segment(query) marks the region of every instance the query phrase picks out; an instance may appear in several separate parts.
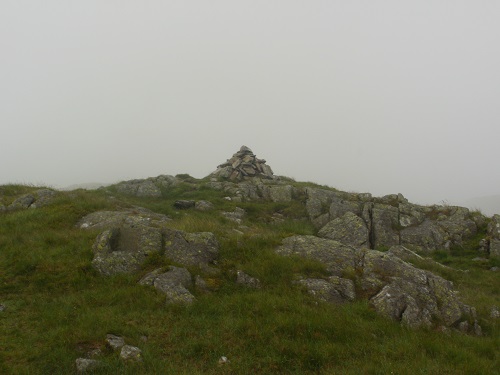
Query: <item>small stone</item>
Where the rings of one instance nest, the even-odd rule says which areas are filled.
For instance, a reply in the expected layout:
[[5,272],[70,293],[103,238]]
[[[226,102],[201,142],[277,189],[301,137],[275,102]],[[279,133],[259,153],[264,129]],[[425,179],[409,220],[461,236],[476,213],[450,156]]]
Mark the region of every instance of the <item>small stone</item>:
[[139,348],[132,346],[128,345],[124,345],[121,350],[120,355],[121,358],[126,361],[129,360],[138,362],[142,361],[142,352]]
[[221,356],[218,362],[220,366],[221,365],[229,364],[230,362],[227,357],[223,356]]
[[6,309],[5,305],[1,304],[0,305],[0,312],[2,312]]
[[89,371],[95,370],[97,368],[101,366],[102,362],[97,360],[83,358],[79,358],[75,361],[77,372],[79,373],[83,373]]
[[237,270],[237,278],[236,283],[244,285],[253,288],[257,289],[260,288],[260,280],[256,278],[252,277],[240,270]]
[[497,306],[493,306],[490,310],[490,317],[494,319],[496,319],[500,318],[500,311],[498,307]]
[[500,267],[494,266],[495,267],[491,267],[490,270],[490,271],[497,272],[500,270]]
[[469,323],[466,321],[462,321],[464,322],[460,322],[458,326],[459,331],[464,332],[462,333],[467,333],[469,330]]
[[125,342],[123,338],[122,337],[111,334],[107,334],[106,337],[106,344],[114,350],[115,350],[119,349],[125,345]]

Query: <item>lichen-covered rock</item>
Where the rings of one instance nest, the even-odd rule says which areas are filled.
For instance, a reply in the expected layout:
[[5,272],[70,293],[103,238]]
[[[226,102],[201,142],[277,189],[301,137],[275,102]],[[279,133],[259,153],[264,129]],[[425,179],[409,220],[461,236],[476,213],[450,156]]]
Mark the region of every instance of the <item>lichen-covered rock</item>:
[[171,230],[164,231],[164,253],[167,258],[175,262],[186,265],[206,266],[214,262],[218,256],[220,246],[214,234],[210,232],[189,233]]
[[427,219],[421,224],[417,226],[408,227],[402,230],[400,234],[401,236],[401,245],[422,252],[427,252],[439,249],[444,248],[447,236],[445,231],[433,221]]
[[291,202],[292,198],[293,190],[292,186],[288,185],[281,186],[277,185],[275,186],[270,186],[269,189],[269,193],[270,199],[274,202]]
[[487,228],[487,233],[489,237],[489,241],[488,252],[491,257],[500,257],[500,215],[494,214]]
[[80,373],[91,372],[97,369],[103,365],[102,361],[84,358],[77,358],[75,362],[76,369],[77,373]]
[[372,246],[375,250],[383,247],[388,248],[394,245],[400,245],[400,239],[398,227],[399,225],[399,212],[398,208],[389,205],[375,204],[372,209],[371,216],[373,236],[372,242]]
[[152,180],[148,179],[138,179],[136,180],[125,181],[116,185],[117,191],[122,194],[140,197],[151,197],[156,198],[161,197],[161,191],[159,187]]
[[167,272],[162,272],[161,269],[157,269],[143,277],[138,283],[142,285],[150,285],[160,292],[166,295],[166,299],[167,303],[180,304],[189,304],[194,302],[195,298],[188,289],[192,287],[193,285],[191,274],[184,268],[170,266]]
[[284,239],[281,246],[276,249],[276,253],[280,255],[291,256],[297,256],[316,260],[325,264],[329,272],[336,276],[342,276],[343,272],[349,268],[354,269],[358,267],[361,253],[354,248],[333,240],[320,238],[315,236],[306,235],[304,236],[292,236]]
[[48,189],[40,189],[34,192],[35,196],[36,197],[34,202],[28,207],[30,208],[38,208],[43,207],[49,205],[53,201],[57,194],[54,190]]
[[106,341],[105,339],[107,346],[108,346],[113,350],[117,350],[124,346],[125,344],[124,338],[113,334],[107,334],[106,337]]
[[235,222],[239,224],[241,224],[242,221],[246,214],[246,211],[243,209],[239,207],[237,207],[231,212],[222,212],[222,215],[228,219]]
[[236,283],[241,284],[247,286],[251,288],[257,289],[261,287],[260,280],[249,275],[240,270],[237,270],[237,276]]
[[179,183],[179,180],[175,177],[168,175],[160,175],[160,176],[148,178],[149,179],[138,179],[120,182],[116,186],[117,191],[122,194],[140,197],[146,197],[157,198],[162,196],[161,189],[169,188],[175,186]]
[[330,220],[337,218],[343,217],[346,213],[350,213],[358,216],[361,214],[363,205],[362,202],[349,200],[344,199],[342,196],[336,195],[331,195],[331,203],[329,209]]
[[327,280],[321,279],[307,279],[299,280],[297,283],[307,288],[308,293],[323,301],[337,304],[355,300],[356,293],[353,281],[346,279],[333,276]]
[[128,345],[124,345],[121,350],[120,355],[121,358],[126,361],[130,361],[141,362],[142,360],[142,350],[137,347],[132,346]]
[[[354,278],[361,289],[361,295],[365,296],[379,313],[390,318],[398,320],[404,324],[412,327],[429,326],[435,321],[440,321],[447,326],[457,325],[463,315],[471,315],[472,308],[463,304],[459,299],[452,283],[430,272],[419,269],[397,257],[395,253],[407,253],[401,249],[394,248],[389,252],[382,252],[374,250],[359,250],[343,245],[337,241],[318,238],[313,236],[293,236],[283,240],[282,245],[276,249],[276,253],[287,256],[297,256],[321,261],[334,276],[341,276],[347,274]],[[332,288],[323,280],[301,282],[325,300],[332,299]]]
[[26,194],[18,198],[12,203],[8,206],[9,211],[10,210],[21,209],[25,209],[30,207],[35,201],[35,197],[31,194]]
[[106,229],[119,227],[123,225],[131,226],[140,225],[160,227],[172,220],[164,215],[156,213],[141,207],[133,207],[135,208],[119,211],[98,211],[87,215],[78,222],[77,226],[82,229]]
[[137,271],[150,254],[162,252],[162,234],[160,229],[143,225],[128,226],[123,224],[121,227],[110,229],[103,232],[97,237],[93,247],[94,257],[92,264],[101,274],[107,275],[111,275],[119,273],[129,273]]
[[331,221],[318,231],[318,237],[326,238],[338,241],[344,244],[356,247],[369,247],[369,231],[363,219],[351,212],[347,212],[342,216]]

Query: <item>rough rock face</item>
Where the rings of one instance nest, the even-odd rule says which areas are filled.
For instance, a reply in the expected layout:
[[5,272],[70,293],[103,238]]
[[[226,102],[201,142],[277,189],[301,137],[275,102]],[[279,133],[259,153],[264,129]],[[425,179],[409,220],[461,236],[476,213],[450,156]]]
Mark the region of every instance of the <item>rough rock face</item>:
[[242,146],[238,152],[233,155],[231,159],[229,159],[224,163],[218,166],[216,171],[211,174],[212,177],[227,179],[235,181],[239,181],[249,177],[256,177],[272,179],[273,177],[273,172],[270,166],[267,165],[265,160],[257,158],[250,148]]
[[496,214],[492,218],[491,222],[488,225],[488,232],[489,242],[487,245],[487,250],[491,258],[492,257],[500,257],[500,215]]
[[346,212],[344,215],[333,220],[328,223],[318,232],[318,236],[321,237],[339,241],[339,242],[356,247],[368,247],[369,243],[369,231],[363,219],[351,212]]
[[[472,308],[460,302],[452,283],[428,271],[421,270],[395,256],[395,252],[406,253],[401,249],[396,249],[392,252],[383,253],[375,250],[357,249],[344,245],[337,241],[310,236],[292,236],[283,240],[282,245],[275,250],[278,254],[288,256],[294,255],[319,261],[326,265],[327,270],[334,276],[337,283],[341,285],[347,274],[359,284],[358,296],[368,298],[376,310],[383,315],[413,327],[424,326],[430,326],[435,319],[448,326],[456,326],[468,315],[472,315]],[[339,289],[331,286],[332,281],[312,279],[300,282],[321,299],[328,301],[338,300],[342,294]],[[354,298],[354,295],[344,292],[343,298]]]
[[310,294],[323,301],[337,304],[355,300],[355,291],[354,282],[348,279],[332,276],[326,280],[322,279],[307,279],[299,280],[297,284],[304,285]]
[[25,194],[18,198],[7,207],[7,210],[11,210],[33,208],[37,208],[45,206],[51,203],[51,202],[56,195],[55,191],[48,189],[40,189],[31,194]]
[[120,182],[116,186],[117,191],[123,194],[140,197],[151,197],[156,198],[161,197],[161,189],[170,187],[175,185],[179,182],[177,178],[173,176],[167,175],[159,175],[161,176],[145,179],[138,179]]
[[122,211],[102,211],[91,214],[82,219],[78,224],[81,229],[105,229],[97,237],[93,247],[94,257],[92,264],[99,272],[105,275],[111,275],[119,273],[129,273],[137,271],[151,254],[162,254],[173,261],[188,265],[206,266],[217,258],[219,245],[212,233],[188,233],[167,228],[165,224],[171,219],[163,215],[156,214],[140,207],[134,210]]
[[164,241],[165,245],[164,249],[166,257],[175,262],[187,265],[192,265],[203,266],[212,263],[218,257],[219,244],[216,239],[214,234],[210,232],[188,233],[180,231],[166,230],[164,233]]
[[[356,244],[357,240],[349,239],[343,239],[347,243],[356,246],[363,245],[372,249],[386,249],[396,245],[403,245],[415,250],[424,252],[439,249],[446,249],[453,245],[461,245],[463,240],[476,234],[481,221],[479,217],[473,215],[467,208],[450,206],[432,206],[428,207],[411,204],[400,194],[393,194],[378,198],[373,197],[369,194],[356,194],[313,188],[306,188],[305,192],[307,196],[306,207],[310,220],[320,231],[320,235],[326,237],[334,239],[342,239],[345,234],[339,220],[346,221],[345,215],[349,213],[349,222],[353,225],[355,215],[363,221],[368,231],[368,239],[366,244]],[[355,221],[360,224],[359,220]]]
[[166,295],[166,299],[167,303],[184,303],[188,304],[193,302],[196,298],[189,292],[188,288],[192,288],[193,284],[191,275],[185,268],[181,268],[170,266],[168,272],[162,272],[160,268],[148,274],[139,281],[139,284],[144,285],[150,285],[162,293]]

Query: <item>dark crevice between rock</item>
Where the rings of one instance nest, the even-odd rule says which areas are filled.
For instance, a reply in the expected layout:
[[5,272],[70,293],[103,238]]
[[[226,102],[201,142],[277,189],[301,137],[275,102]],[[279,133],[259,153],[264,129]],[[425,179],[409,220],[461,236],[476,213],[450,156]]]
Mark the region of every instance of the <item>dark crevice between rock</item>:
[[368,222],[369,228],[369,244],[368,242],[369,249],[374,249],[375,241],[375,231],[374,227],[375,227],[373,220],[373,206],[369,205],[367,210],[369,219],[369,224]]

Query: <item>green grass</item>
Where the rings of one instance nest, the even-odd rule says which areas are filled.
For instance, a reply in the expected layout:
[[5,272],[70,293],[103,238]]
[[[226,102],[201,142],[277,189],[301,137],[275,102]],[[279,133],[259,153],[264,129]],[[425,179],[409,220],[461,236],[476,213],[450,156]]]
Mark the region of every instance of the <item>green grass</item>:
[[[163,193],[162,199],[127,198],[112,191],[77,191],[59,194],[52,205],[40,208],[0,213],[0,301],[6,308],[0,315],[0,374],[70,374],[75,372],[75,360],[94,348],[102,348],[104,365],[96,374],[374,374],[498,374],[500,335],[497,322],[488,317],[490,307],[500,302],[498,274],[487,270],[489,265],[474,263],[471,259],[473,250],[467,249],[435,256],[452,267],[470,270],[465,272],[440,267],[428,261],[420,265],[453,280],[464,301],[477,307],[485,337],[472,337],[453,332],[443,333],[425,329],[411,330],[378,316],[364,300],[339,306],[318,303],[293,281],[299,276],[322,277],[327,275],[323,265],[313,261],[277,256],[273,250],[285,237],[295,234],[315,234],[315,228],[306,220],[302,205],[294,203],[290,205],[266,202],[238,203],[224,201],[224,193],[185,184]],[[91,268],[92,244],[98,232],[80,230],[75,225],[84,215],[98,210],[130,207],[140,205],[171,216],[171,228],[189,231],[212,231],[221,244],[218,274],[209,275],[190,267],[192,274],[203,274],[212,287],[210,294],[193,289],[197,302],[187,307],[166,305],[164,297],[151,288],[136,284],[141,276],[154,268],[169,265],[163,258],[152,258],[137,275],[102,277]],[[142,348],[144,362],[139,364],[123,363],[114,352],[105,349],[104,340],[108,332],[123,336],[128,344]],[[176,199],[208,199],[217,205],[212,212],[176,211],[172,206]],[[236,268],[262,280],[262,289],[253,290],[234,283]],[[0,187],[4,202],[12,201],[18,196],[38,189],[27,186]],[[248,213],[243,222],[245,229],[221,216],[220,211],[232,211],[236,206],[243,207]],[[284,222],[274,224],[269,220],[276,211],[283,215]],[[219,356],[226,356],[231,362],[226,365],[218,365]]]

